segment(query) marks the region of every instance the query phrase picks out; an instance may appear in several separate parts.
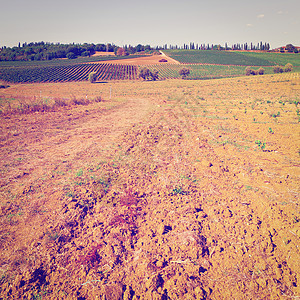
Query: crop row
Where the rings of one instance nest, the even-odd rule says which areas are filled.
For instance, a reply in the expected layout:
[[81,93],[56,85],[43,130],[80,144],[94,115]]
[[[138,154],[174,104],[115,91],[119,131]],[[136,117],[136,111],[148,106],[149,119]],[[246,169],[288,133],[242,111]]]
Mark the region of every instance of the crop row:
[[268,53],[255,53],[251,52],[227,51],[217,51],[195,50],[164,50],[165,54],[166,54],[172,58],[179,61],[180,63],[187,64],[197,63],[202,64],[206,63],[211,64],[231,65],[248,66],[273,66],[277,64],[281,65],[285,65],[287,63],[292,63],[295,67],[300,65],[300,54],[290,54]]
[[137,78],[137,67],[132,65],[100,63],[94,64],[83,64],[63,66],[34,67],[5,68],[0,69],[0,79],[7,82],[20,83],[47,82],[57,82],[80,81],[88,80],[88,76],[90,72],[97,72],[97,80],[132,80]]
[[[156,69],[159,73],[159,79],[176,78],[180,78],[179,71],[184,67],[190,69],[190,74],[187,78],[194,79],[209,79],[227,77],[241,76],[245,74],[245,66],[235,66],[213,65],[207,65],[187,64],[183,65],[173,64],[159,64],[155,65],[148,65],[147,67],[151,70]],[[268,67],[266,71],[269,72]]]

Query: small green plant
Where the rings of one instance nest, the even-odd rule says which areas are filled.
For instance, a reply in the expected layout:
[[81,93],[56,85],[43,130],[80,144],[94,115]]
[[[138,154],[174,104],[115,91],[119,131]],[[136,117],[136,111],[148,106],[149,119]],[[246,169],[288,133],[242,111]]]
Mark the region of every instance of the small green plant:
[[272,134],[274,134],[274,132],[271,127],[269,127],[268,132]]
[[180,194],[181,195],[185,195],[188,193],[184,191],[182,187],[177,187],[175,188],[174,188],[171,194],[174,195]]
[[273,114],[275,113],[271,114],[272,115],[270,116],[275,118],[280,116],[280,112],[277,112],[277,114]]
[[76,173],[76,177],[81,177],[83,174],[83,170],[81,169]]
[[265,141],[264,143],[259,140],[257,140],[256,139],[255,144],[259,145],[257,146],[261,148],[261,150],[264,150],[266,146],[266,145]]

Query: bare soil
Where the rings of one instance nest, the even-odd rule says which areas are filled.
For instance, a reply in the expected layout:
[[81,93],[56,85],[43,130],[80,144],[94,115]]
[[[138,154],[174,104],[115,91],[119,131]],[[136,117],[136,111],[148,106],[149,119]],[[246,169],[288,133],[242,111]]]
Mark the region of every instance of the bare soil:
[[7,299],[287,299],[297,299],[300,295],[300,264],[299,241],[300,237],[299,192],[300,161],[299,100],[300,81],[297,73],[270,76],[203,81],[123,82],[96,84],[79,83],[55,84],[13,85],[0,93],[8,97],[41,95],[45,97],[93,97],[101,94],[106,101],[85,106],[78,106],[45,113],[2,116],[0,124],[1,201],[0,238],[0,298]]
[[106,52],[96,51],[96,53],[91,56],[115,56],[115,53],[113,52]]
[[[105,63],[118,64],[122,64],[139,65],[143,65],[162,64],[169,64],[167,63],[176,64],[181,64],[177,61],[169,57],[161,55],[151,55],[153,56],[140,57],[124,59],[108,61],[105,61]],[[159,62],[162,58],[167,59],[167,62]]]

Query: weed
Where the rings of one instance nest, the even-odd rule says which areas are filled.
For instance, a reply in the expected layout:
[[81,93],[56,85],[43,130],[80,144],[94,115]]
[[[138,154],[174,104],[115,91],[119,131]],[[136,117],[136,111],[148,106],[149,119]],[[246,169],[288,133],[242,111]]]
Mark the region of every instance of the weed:
[[76,173],[76,177],[81,177],[83,174],[83,170],[81,169]]
[[47,231],[46,234],[49,241],[54,241],[58,240],[61,236],[62,235],[57,232],[51,232]]
[[274,132],[271,127],[269,127],[268,132],[272,134],[274,134]]
[[185,191],[184,191],[182,187],[177,187],[175,188],[174,188],[171,194],[174,195],[180,194],[181,195],[186,195],[189,193]]
[[266,146],[266,145],[265,141],[263,144],[260,140],[256,140],[255,143],[256,144],[262,149],[260,150],[264,150]]
[[275,118],[280,116],[280,112],[277,112],[277,114],[273,113],[274,114],[270,114],[272,115],[270,116]]

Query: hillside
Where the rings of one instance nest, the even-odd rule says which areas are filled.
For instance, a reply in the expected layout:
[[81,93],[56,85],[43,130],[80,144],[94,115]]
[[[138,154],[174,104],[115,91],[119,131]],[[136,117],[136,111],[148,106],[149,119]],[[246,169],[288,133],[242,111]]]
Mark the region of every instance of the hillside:
[[[0,79],[6,82],[17,83],[52,82],[86,81],[90,72],[95,71],[97,74],[97,81],[110,80],[133,80],[138,79],[138,75],[139,69],[146,66],[151,70],[157,69],[159,73],[159,79],[180,78],[179,71],[183,66],[189,68],[191,72],[189,79],[207,79],[233,77],[245,75],[245,66],[264,66],[265,74],[272,74],[274,64],[284,65],[291,62],[294,66],[293,71],[297,73],[300,69],[300,54],[263,53],[245,52],[185,50],[165,50],[162,55],[144,56],[146,55],[114,56],[99,56],[88,58],[80,58],[72,60],[59,60],[36,62],[0,62]],[[168,62],[159,62],[163,58]],[[94,59],[99,61],[92,63]]]
[[[0,299],[126,299],[202,299],[296,299],[300,293],[299,210],[299,93],[300,83],[299,72],[270,75],[200,81],[173,80],[153,82],[126,81],[91,84],[84,82],[20,84],[0,90],[2,110],[0,128],[1,150],[0,213]],[[76,95],[78,100],[99,97],[103,100],[84,105],[75,104],[48,111],[11,114],[11,108],[23,104],[33,106],[38,102],[71,99]]]
[[181,63],[188,64],[212,64],[231,65],[254,66],[265,66],[284,65],[291,62],[294,66],[300,66],[300,54],[292,54],[270,53],[257,52],[245,51],[220,51],[198,50],[164,50],[164,53],[173,58],[177,60]]

